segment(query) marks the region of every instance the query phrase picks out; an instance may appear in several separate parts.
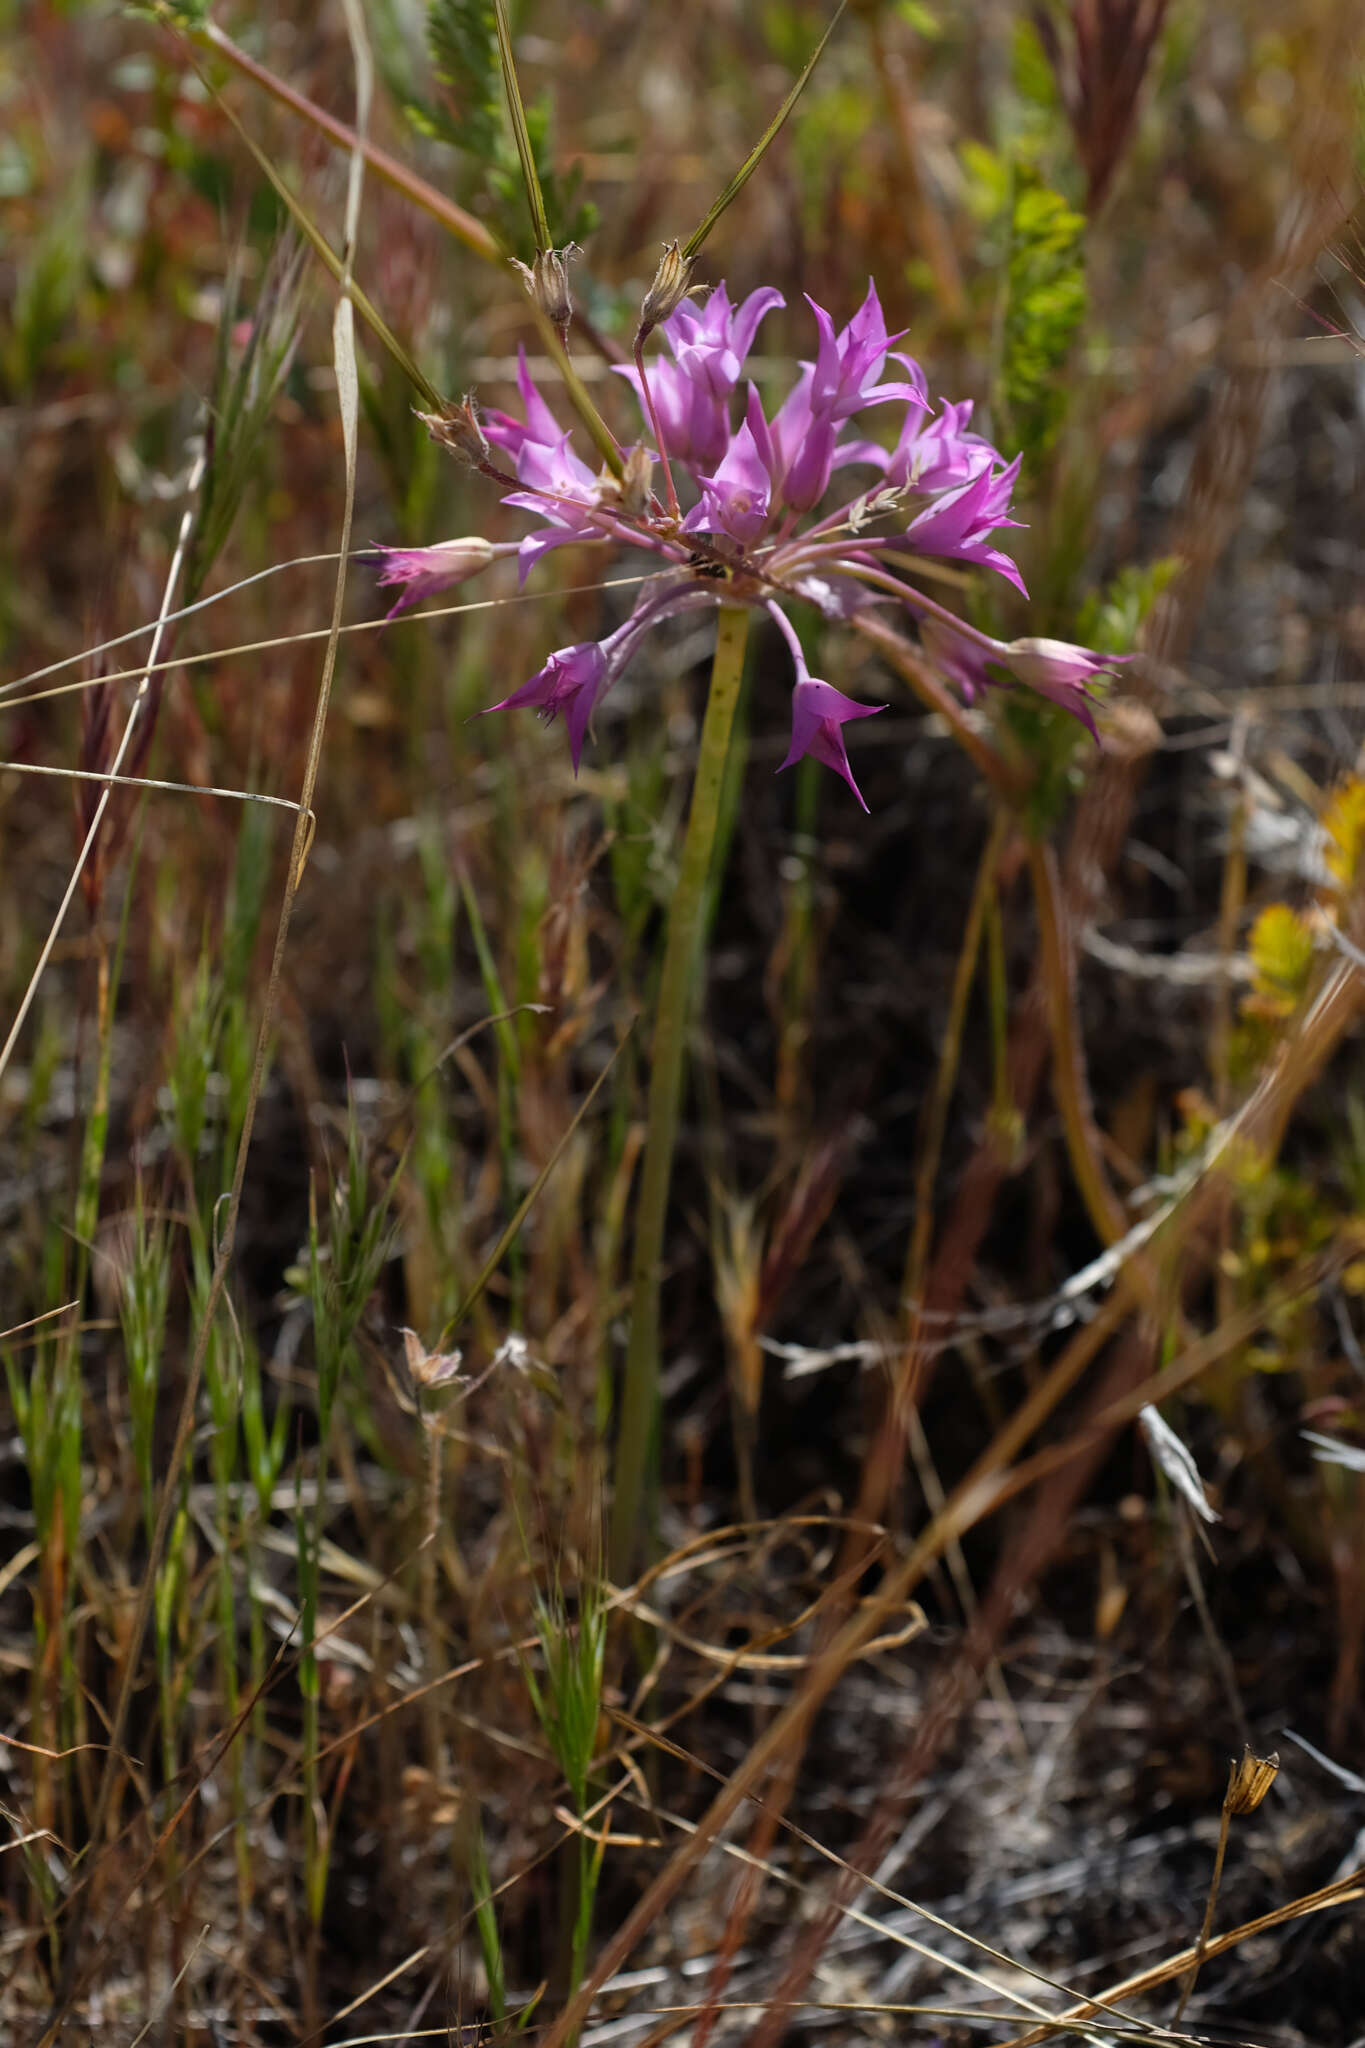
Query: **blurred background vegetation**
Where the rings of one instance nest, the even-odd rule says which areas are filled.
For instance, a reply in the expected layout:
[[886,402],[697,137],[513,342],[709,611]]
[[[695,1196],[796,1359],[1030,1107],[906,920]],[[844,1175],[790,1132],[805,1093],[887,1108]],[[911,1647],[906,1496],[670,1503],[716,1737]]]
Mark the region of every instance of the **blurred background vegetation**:
[[[1101,742],[1022,694],[980,714],[1021,791],[1007,806],[867,644],[815,624],[822,675],[893,708],[847,735],[870,816],[810,761],[785,778],[787,657],[755,633],[724,803],[666,1252],[659,1564],[631,1591],[602,1570],[648,1032],[702,707],[712,628],[678,620],[605,703],[576,779],[560,731],[478,711],[630,609],[634,566],[561,550],[519,592],[509,563],[439,616],[383,620],[369,549],[524,529],[426,433],[407,379],[361,325],[352,565],[307,847],[278,981],[266,995],[327,642],[347,477],[330,331],[335,290],[230,115],[339,250],[357,91],[343,6],[144,9],[0,0],[0,844],[1,1077],[0,1309],[9,1403],[0,1437],[0,2023],[12,2037],[257,2043],[529,2032],[640,2042],[673,2030],[997,2039],[1148,1970],[1131,2010],[1165,2038],[1204,1912],[1229,1755],[1280,1750],[1280,1782],[1231,1832],[1215,1932],[1288,1906],[1364,1862],[1365,1083],[1360,1064],[1365,472],[1359,20],[1348,3],[853,0],[788,124],[706,245],[699,278],[782,290],[757,373],[780,386],[812,336],[803,292],[847,320],[871,277],[930,380],[1025,462],[1018,558],[1032,594],[963,593],[982,626],[1139,653],[1100,711]],[[687,233],[758,138],[830,19],[807,0],[522,0],[513,45],[556,241],[575,241],[576,366],[623,437],[634,430],[609,359],[627,347],[663,241]],[[506,253],[533,247],[482,6],[364,0],[376,97],[365,186],[354,276],[438,392],[510,405],[518,343],[553,381]],[[1358,2040],[1365,1943],[1352,1891],[1208,1960],[1181,2025],[1318,2048]],[[609,1948],[716,1790],[767,1756],[728,1842],[687,1871]],[[875,1652],[840,1652],[837,1626],[890,1587]],[[244,1128],[254,1114],[231,1264],[213,1283]],[[1135,1416],[1153,1402],[1196,1461],[1206,1496]],[[571,1995],[628,1956],[585,2022]],[[817,1671],[810,1715],[760,1747]],[[180,605],[147,677],[147,624]],[[524,1225],[476,1284],[545,1169]]]

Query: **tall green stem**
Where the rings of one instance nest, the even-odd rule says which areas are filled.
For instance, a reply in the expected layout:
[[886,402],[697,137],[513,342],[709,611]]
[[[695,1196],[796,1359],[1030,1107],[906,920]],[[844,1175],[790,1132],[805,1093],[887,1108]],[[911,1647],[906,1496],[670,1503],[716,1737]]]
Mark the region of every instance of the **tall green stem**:
[[618,1585],[631,1579],[642,1557],[657,1490],[660,1286],[666,1217],[683,1084],[685,1051],[699,938],[718,825],[726,762],[741,684],[748,620],[745,607],[722,606],[680,874],[670,910],[654,1029],[646,1138],[635,1224],[631,1322],[621,1406],[609,1548],[609,1571]]

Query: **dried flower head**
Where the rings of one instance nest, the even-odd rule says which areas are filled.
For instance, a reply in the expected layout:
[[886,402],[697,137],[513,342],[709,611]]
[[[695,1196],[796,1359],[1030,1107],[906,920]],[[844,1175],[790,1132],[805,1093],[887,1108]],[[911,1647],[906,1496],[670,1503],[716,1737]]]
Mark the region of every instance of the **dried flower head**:
[[417,416],[427,428],[432,439],[475,468],[486,469],[491,463],[491,450],[480,423],[477,406],[472,396],[467,394],[461,402],[448,404],[441,413],[435,414],[418,411]]
[[1261,1759],[1254,1756],[1248,1744],[1244,1746],[1241,1758],[1232,1761],[1224,1806],[1228,1814],[1245,1815],[1254,1812],[1261,1804],[1274,1782],[1279,1768],[1278,1752]]
[[404,1342],[405,1362],[414,1386],[420,1391],[465,1383],[465,1376],[461,1373],[462,1353],[459,1349],[449,1353],[432,1353],[427,1350],[414,1330],[405,1327],[400,1331]]
[[530,297],[559,333],[561,340],[566,340],[572,317],[573,307],[567,272],[567,260],[578,252],[576,244],[570,243],[560,250],[550,249],[540,251],[530,267],[514,257],[513,266],[520,276]]
[[654,277],[641,305],[636,341],[642,340],[657,326],[674,314],[683,302],[691,288],[696,259],[684,259],[678,243],[676,239],[665,246]]

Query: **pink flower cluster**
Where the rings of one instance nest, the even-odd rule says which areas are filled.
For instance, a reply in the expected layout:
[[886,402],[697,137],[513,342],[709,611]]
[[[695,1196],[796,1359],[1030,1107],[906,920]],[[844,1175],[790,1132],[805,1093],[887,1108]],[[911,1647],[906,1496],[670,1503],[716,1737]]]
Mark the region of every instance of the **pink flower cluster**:
[[[884,707],[864,705],[810,674],[782,600],[806,599],[831,618],[846,618],[868,604],[899,601],[916,617],[924,651],[970,702],[988,686],[1025,685],[1064,707],[1094,729],[1088,686],[1111,663],[1081,648],[1048,639],[1001,643],[965,624],[909,581],[917,563],[936,559],[994,570],[1024,590],[1016,564],[994,542],[1007,527],[1018,469],[970,427],[971,403],[931,406],[920,366],[896,349],[874,287],[842,330],[811,300],[818,348],[770,420],[752,383],[738,396],[747,356],[764,315],[785,303],[776,291],[762,288],[734,306],[722,282],[700,306],[684,301],[660,327],[668,349],[645,370],[622,368],[641,405],[647,432],[626,459],[624,481],[584,463],[520,360],[521,419],[497,410],[477,416],[488,470],[510,484],[503,499],[539,522],[515,548],[522,577],[554,547],[586,542],[642,547],[660,560],[626,623],[605,639],[560,649],[521,687],[490,710],[532,706],[548,719],[563,713],[576,771],[592,714],[650,629],[668,615],[730,603],[749,603],[775,618],[795,663],[791,746],[783,768],[809,753],[842,776],[860,803],[841,728]],[[389,550],[382,580],[405,587],[394,609],[467,579],[505,549],[471,539],[428,549]],[[860,414],[896,407],[894,444],[857,431]],[[832,480],[847,469],[864,472],[860,488],[836,494]],[[655,493],[655,471],[664,467],[665,503]],[[493,449],[515,470],[512,478],[496,466]],[[680,505],[676,484],[692,485]]]

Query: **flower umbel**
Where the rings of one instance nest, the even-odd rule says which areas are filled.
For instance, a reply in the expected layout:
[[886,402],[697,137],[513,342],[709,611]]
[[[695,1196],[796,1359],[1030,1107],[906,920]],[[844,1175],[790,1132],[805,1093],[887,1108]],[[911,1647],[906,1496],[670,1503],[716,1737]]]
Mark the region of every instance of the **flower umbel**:
[[[588,468],[538,389],[522,353],[517,376],[522,416],[492,410],[477,417],[478,434],[516,474],[503,500],[537,521],[517,548],[522,578],[547,551],[572,543],[624,544],[647,551],[657,565],[628,621],[603,641],[562,648],[533,677],[490,709],[534,706],[548,719],[563,713],[576,772],[593,715],[649,627],[678,612],[740,604],[767,610],[786,634],[796,666],[791,747],[783,767],[808,754],[838,773],[861,804],[842,729],[882,707],[860,704],[809,672],[781,602],[795,597],[813,603],[831,620],[847,619],[868,603],[898,602],[913,615],[927,656],[971,703],[992,686],[1023,686],[1057,703],[1093,731],[1092,684],[1114,662],[1059,641],[994,641],[958,619],[911,581],[917,560],[993,570],[1027,596],[1018,568],[996,539],[1017,522],[1010,513],[1019,468],[970,426],[971,404],[931,405],[920,366],[895,348],[874,285],[843,329],[812,300],[817,347],[770,418],[753,382],[741,393],[745,361],[764,316],[785,304],[777,291],[760,288],[735,305],[722,282],[698,305],[687,295],[691,272],[669,251],[646,308],[641,334],[656,324],[667,351],[619,368],[641,404],[642,434],[612,476]],[[393,550],[382,580],[405,586],[395,611],[476,571],[476,543],[453,542],[433,550]],[[869,474],[862,488],[830,506],[834,475],[859,466]]]

